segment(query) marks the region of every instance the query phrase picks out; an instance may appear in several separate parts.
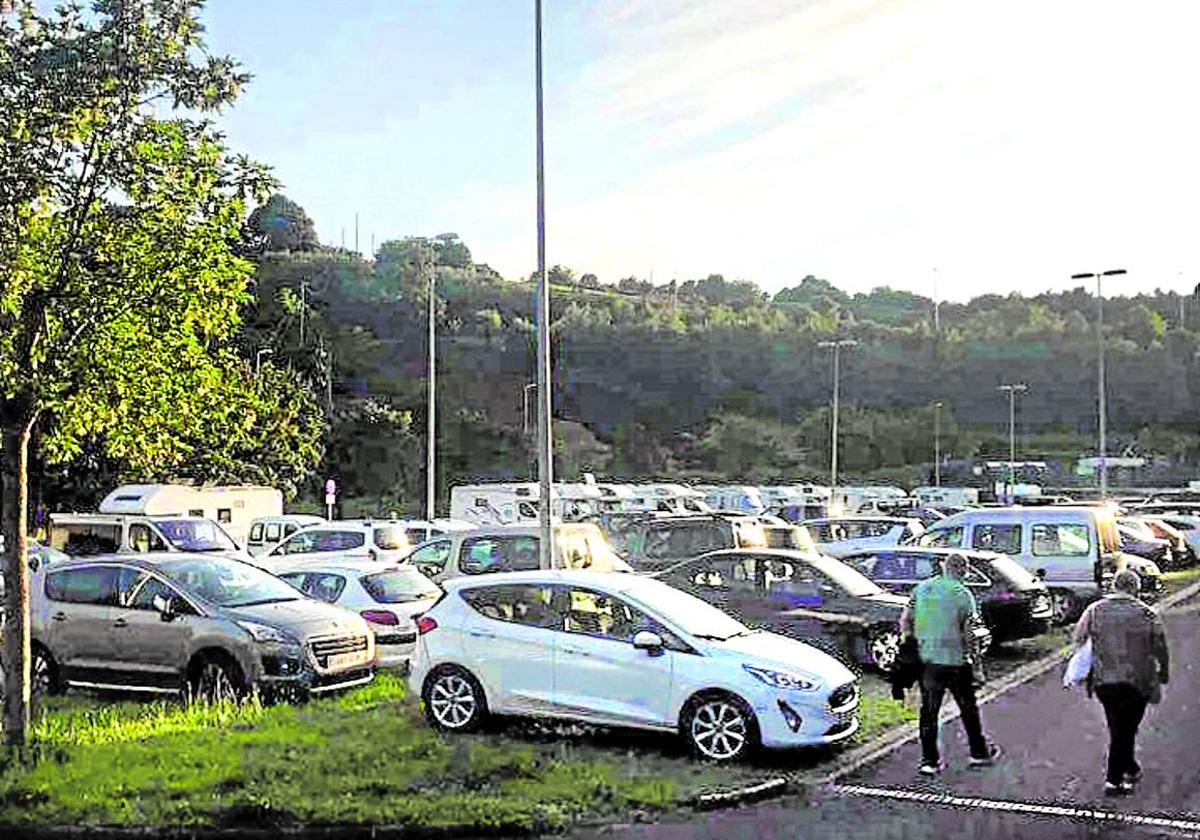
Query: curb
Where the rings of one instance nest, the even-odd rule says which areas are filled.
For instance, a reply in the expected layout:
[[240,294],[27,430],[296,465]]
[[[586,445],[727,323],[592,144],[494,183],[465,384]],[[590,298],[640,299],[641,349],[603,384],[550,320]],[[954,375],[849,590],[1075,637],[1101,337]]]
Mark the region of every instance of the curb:
[[786,776],[778,776],[749,786],[700,794],[691,797],[687,804],[698,810],[711,810],[785,795],[790,792],[792,783]]

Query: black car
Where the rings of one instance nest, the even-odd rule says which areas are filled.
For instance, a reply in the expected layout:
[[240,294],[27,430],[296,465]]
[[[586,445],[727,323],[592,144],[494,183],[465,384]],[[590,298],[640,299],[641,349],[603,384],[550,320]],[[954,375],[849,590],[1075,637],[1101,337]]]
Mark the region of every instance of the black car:
[[889,593],[847,565],[823,555],[784,550],[738,549],[713,552],[675,565],[655,575],[660,579],[723,609],[749,625],[806,641],[847,661],[871,665],[886,673],[894,666],[899,647],[899,619],[907,599]]
[[1006,555],[987,552],[932,548],[908,548],[898,547],[859,552],[844,558],[845,563],[858,570],[877,584],[893,592],[907,594],[922,581],[940,574],[942,561],[949,554],[961,554],[967,558],[967,572],[964,582],[974,595],[983,619],[995,641],[1009,641],[1038,635],[1049,630],[1052,618],[1052,604],[1046,584]]
[[638,572],[659,572],[670,568],[679,563],[717,550],[739,548],[766,548],[768,544],[764,521],[760,517],[736,514],[714,513],[697,515],[643,518],[630,522],[623,534],[622,550],[626,561]]

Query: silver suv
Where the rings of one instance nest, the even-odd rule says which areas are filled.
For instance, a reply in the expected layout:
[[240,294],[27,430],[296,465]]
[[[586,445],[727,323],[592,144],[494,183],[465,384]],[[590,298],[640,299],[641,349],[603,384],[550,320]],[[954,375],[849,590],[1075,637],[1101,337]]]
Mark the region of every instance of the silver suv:
[[373,680],[376,654],[373,635],[361,616],[306,597],[285,582],[247,563],[220,557],[173,553],[156,555],[111,556],[72,561],[50,567],[34,589],[32,603],[32,653],[35,691],[52,693],[69,686],[166,693],[187,692],[199,697],[238,696],[255,690],[268,697],[297,693],[313,694],[365,684]]

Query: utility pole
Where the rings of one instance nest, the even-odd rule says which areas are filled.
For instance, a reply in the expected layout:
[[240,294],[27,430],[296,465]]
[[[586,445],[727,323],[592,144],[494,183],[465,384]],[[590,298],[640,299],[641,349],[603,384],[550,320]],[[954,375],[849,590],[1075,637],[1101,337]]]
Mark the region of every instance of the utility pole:
[[535,0],[536,168],[537,262],[538,289],[537,302],[538,363],[537,368],[539,495],[540,538],[539,542],[540,564],[542,568],[553,568],[555,564],[551,522],[553,477],[552,444],[552,397],[550,379],[550,299],[545,254],[545,184],[542,31],[542,0]]
[[307,280],[302,278],[300,282],[300,311],[299,315],[300,321],[300,345],[302,349],[305,344],[305,327],[307,303],[306,304],[307,290]]
[[1008,488],[1009,501],[1013,502],[1015,495],[1015,454],[1016,450],[1015,443],[1015,399],[1017,394],[1024,393],[1028,390],[1027,385],[1020,383],[999,385],[997,390],[1007,392],[1009,396],[1009,439],[1010,444],[1009,461]]
[[935,487],[941,488],[941,475],[940,464],[941,458],[940,435],[940,430],[941,410],[943,406],[943,402],[939,400],[934,402],[934,427],[935,457]]
[[934,331],[936,338],[940,333],[940,303],[938,291],[938,282],[937,267],[933,267],[933,309]]
[[356,254],[359,254],[359,213],[355,211],[354,220],[354,250]]
[[428,292],[428,353],[427,458],[426,519],[431,522],[435,518],[436,508],[436,304],[435,293],[436,289],[435,274],[431,255],[426,251],[426,259],[422,261],[427,272]]
[[1097,291],[1097,329],[1098,375],[1097,387],[1098,397],[1098,470],[1100,498],[1107,499],[1107,467],[1106,446],[1107,442],[1105,344],[1103,332],[1103,301],[1101,281],[1103,277],[1124,275],[1128,272],[1122,268],[1103,272],[1083,273],[1072,275],[1071,280],[1095,278]]
[[839,339],[819,342],[818,347],[832,351],[833,369],[832,413],[831,424],[831,505],[836,506],[837,502],[836,498],[838,478],[838,434],[840,399],[840,352],[842,348],[851,348],[857,346],[858,342],[852,339]]

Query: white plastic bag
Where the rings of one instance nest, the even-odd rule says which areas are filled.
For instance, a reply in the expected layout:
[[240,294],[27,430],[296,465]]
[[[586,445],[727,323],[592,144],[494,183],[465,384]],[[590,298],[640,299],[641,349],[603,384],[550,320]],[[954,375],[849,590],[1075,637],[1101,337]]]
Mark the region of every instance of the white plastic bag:
[[1083,685],[1087,679],[1091,671],[1093,663],[1093,655],[1091,639],[1090,638],[1070,657],[1063,675],[1062,682],[1064,688],[1071,688]]

